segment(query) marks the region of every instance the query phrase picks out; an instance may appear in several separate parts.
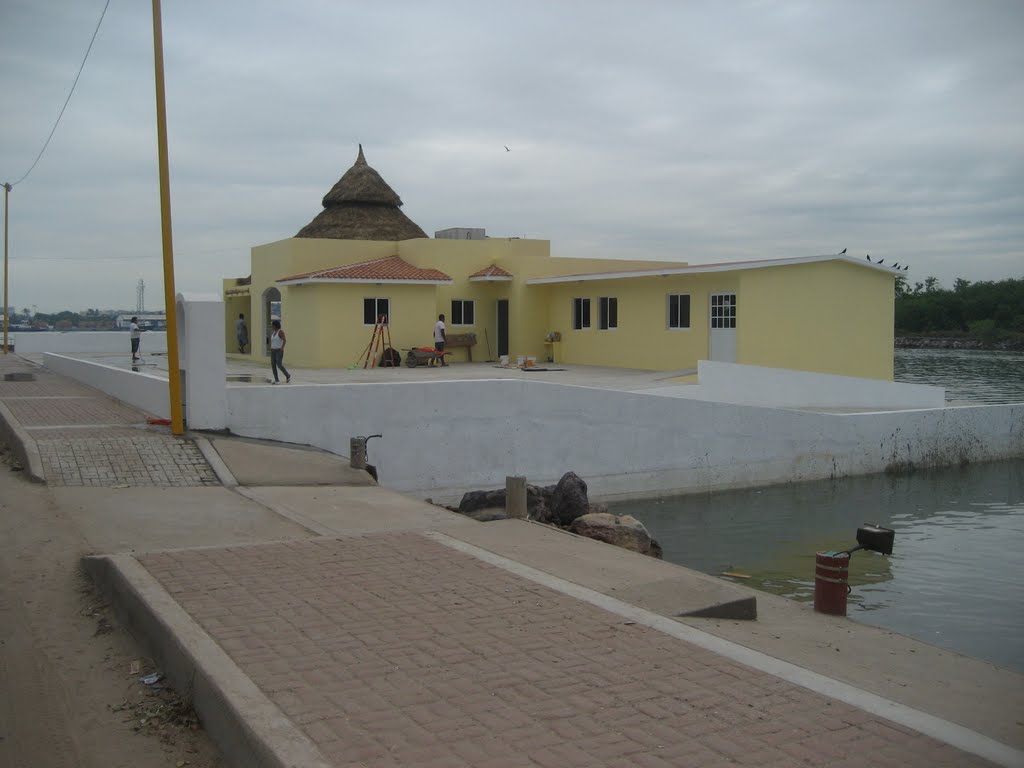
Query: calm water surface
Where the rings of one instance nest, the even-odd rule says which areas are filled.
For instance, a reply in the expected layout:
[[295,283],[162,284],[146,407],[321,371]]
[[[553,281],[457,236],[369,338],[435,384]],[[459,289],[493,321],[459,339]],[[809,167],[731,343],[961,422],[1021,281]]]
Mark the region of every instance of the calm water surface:
[[947,400],[980,403],[1009,403],[1024,402],[1024,353],[999,351],[926,349],[896,349],[894,357],[894,380],[902,382],[945,386]]
[[856,528],[865,522],[878,522],[896,529],[895,551],[891,558],[861,551],[851,557],[849,617],[887,628],[957,651],[1024,672],[1024,459],[916,473],[903,478],[879,475],[614,504],[611,511],[637,516],[664,547],[664,559],[711,574],[733,571],[751,576],[742,583],[800,601],[813,601],[814,552],[854,546]]

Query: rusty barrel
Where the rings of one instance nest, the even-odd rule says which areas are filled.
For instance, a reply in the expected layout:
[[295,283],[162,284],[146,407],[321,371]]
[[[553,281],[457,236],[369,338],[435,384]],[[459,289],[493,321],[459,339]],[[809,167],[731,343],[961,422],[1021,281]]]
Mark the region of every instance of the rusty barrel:
[[831,615],[846,616],[847,610],[849,553],[843,552],[828,551],[816,553],[816,562],[814,604],[815,611]]

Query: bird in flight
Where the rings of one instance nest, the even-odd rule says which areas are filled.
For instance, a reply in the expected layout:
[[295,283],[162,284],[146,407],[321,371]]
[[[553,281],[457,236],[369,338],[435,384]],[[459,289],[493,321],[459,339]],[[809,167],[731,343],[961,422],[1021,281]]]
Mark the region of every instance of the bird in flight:
[[511,151],[507,146],[503,145],[507,152],[509,152]]
[[841,255],[846,254],[847,250],[848,249],[844,247],[844,249],[838,254]]

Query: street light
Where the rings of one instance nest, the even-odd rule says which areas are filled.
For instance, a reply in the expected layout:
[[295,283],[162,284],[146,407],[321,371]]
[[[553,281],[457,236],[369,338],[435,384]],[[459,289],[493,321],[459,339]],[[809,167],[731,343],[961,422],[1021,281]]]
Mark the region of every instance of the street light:
[[8,327],[9,323],[8,300],[8,255],[9,239],[8,235],[9,225],[9,195],[12,188],[11,184],[6,182],[2,185],[5,191],[4,198],[4,252],[3,275],[3,300],[4,304],[3,315],[3,355],[8,354]]

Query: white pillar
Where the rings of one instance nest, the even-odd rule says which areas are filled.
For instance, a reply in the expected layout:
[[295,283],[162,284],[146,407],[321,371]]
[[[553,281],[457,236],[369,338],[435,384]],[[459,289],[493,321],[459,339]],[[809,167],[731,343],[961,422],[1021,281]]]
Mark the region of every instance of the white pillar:
[[178,293],[175,310],[178,314],[179,365],[184,380],[182,390],[185,407],[186,428],[193,429],[219,430],[226,427],[226,371],[223,338],[224,308],[222,299],[214,294]]

